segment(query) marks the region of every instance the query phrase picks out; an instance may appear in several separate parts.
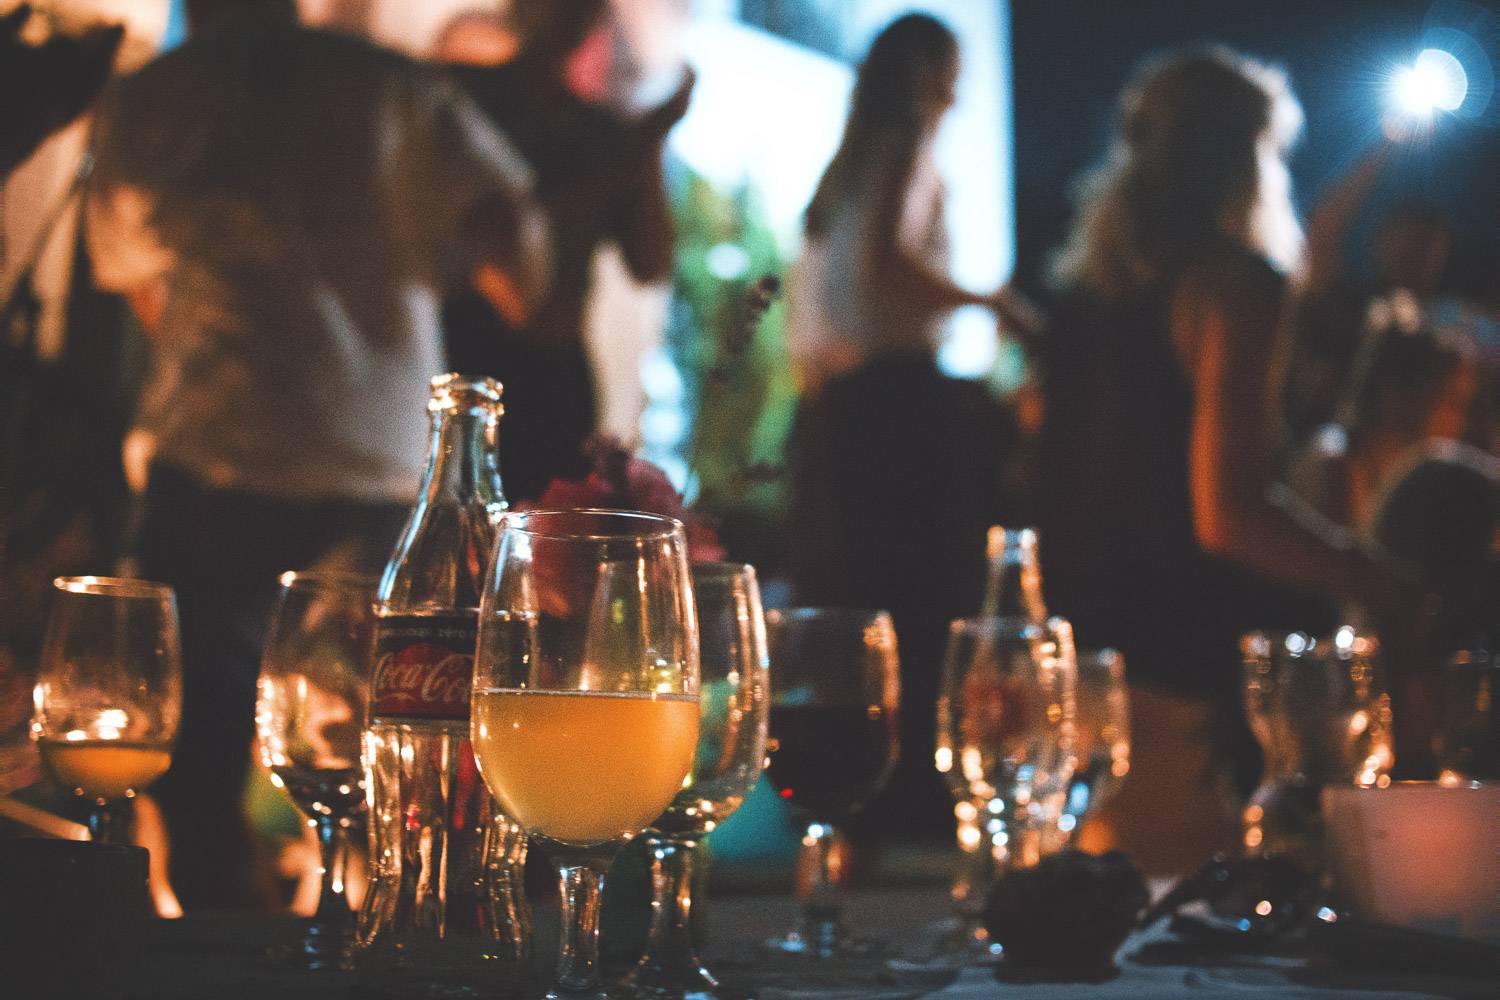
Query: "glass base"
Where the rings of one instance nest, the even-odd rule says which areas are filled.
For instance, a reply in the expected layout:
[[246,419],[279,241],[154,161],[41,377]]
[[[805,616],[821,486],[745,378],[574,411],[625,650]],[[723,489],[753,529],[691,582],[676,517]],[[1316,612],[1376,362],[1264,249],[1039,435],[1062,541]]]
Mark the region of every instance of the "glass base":
[[267,963],[279,968],[318,971],[329,970],[347,972],[353,969],[354,938],[352,921],[332,924],[314,920],[307,925],[300,940],[294,944],[280,944],[267,949],[264,956]]
[[624,980],[625,993],[634,1000],[719,1000],[719,982],[702,966],[692,969],[680,969],[669,975],[663,970],[656,970],[644,975],[639,968]]
[[825,925],[795,929],[782,936],[774,937],[763,942],[763,947],[769,952],[818,960],[841,958],[866,958],[879,957],[883,950],[877,942],[848,935],[836,925]]
[[1000,962],[1003,948],[992,939],[980,921],[951,916],[928,925],[921,933],[919,947],[912,952],[920,958],[920,964],[968,967],[993,967]]

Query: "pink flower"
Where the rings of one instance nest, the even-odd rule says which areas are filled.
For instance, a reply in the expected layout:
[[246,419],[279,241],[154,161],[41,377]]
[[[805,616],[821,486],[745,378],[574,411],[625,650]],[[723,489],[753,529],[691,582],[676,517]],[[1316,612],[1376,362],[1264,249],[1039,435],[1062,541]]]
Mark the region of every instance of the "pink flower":
[[616,439],[601,436],[592,440],[587,447],[595,459],[593,470],[582,480],[553,479],[534,506],[538,508],[611,508],[637,510],[676,518],[685,524],[690,558],[694,562],[723,560],[727,554],[712,528],[690,513],[667,475],[658,467],[633,455]]

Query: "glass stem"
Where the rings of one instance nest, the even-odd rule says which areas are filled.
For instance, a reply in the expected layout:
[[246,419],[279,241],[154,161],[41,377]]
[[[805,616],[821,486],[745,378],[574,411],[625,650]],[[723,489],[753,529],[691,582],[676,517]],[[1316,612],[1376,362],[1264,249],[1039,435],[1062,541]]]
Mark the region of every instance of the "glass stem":
[[339,923],[346,922],[352,917],[345,894],[345,879],[348,859],[349,843],[345,830],[332,817],[320,816],[314,821],[319,845],[321,886],[318,904],[314,919],[323,923]]
[[844,860],[844,847],[833,825],[816,822],[809,824],[802,840],[798,885],[803,904],[801,935],[808,949],[824,957],[836,952],[843,934],[841,919],[842,904],[838,894]]
[[694,862],[699,842],[695,837],[685,835],[649,834],[646,843],[652,859],[653,912],[646,953],[641,962],[642,970],[653,974],[652,978],[673,981],[707,975],[694,944],[691,925],[693,904],[692,883]]
[[[565,995],[576,993],[597,993],[599,989],[598,924],[604,877],[610,858],[596,853],[579,851],[558,851],[561,921],[557,973],[557,991]],[[617,845],[610,845],[612,854]]]
[[489,919],[488,923],[499,957],[519,969],[529,965],[532,931],[532,915],[525,893],[525,863],[528,851],[528,838],[522,829],[498,811],[491,815],[485,831],[486,893]]
[[980,918],[995,879],[995,865],[990,838],[985,833],[983,823],[987,817],[981,808],[977,817],[970,819],[960,817],[958,831],[960,854],[960,869],[951,893],[957,913],[962,919],[967,930],[980,926]]
[[103,799],[96,799],[88,818],[88,826],[91,840],[98,843],[115,843],[120,831],[120,824],[116,815],[114,803]]

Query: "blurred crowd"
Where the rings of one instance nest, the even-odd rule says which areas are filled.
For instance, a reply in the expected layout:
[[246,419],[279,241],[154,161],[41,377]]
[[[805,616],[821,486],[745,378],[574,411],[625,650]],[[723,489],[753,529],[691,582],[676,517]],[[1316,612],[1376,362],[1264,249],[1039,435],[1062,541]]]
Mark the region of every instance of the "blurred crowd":
[[[1126,785],[1082,834],[1085,848],[1125,847],[1151,872],[1180,871],[1237,841],[1239,806],[1261,766],[1240,707],[1240,633],[1258,627],[1325,632],[1348,620],[1380,633],[1395,707],[1398,775],[1429,775],[1439,667],[1453,651],[1492,643],[1500,300],[1450,294],[1450,224],[1426,201],[1375,204],[1376,180],[1407,136],[1385,139],[1299,221],[1286,169],[1303,117],[1285,76],[1228,48],[1198,47],[1146,63],[1121,92],[1112,144],[1080,186],[1076,217],[1046,290],[965,289],[949,278],[943,182],[932,153],[963,59],[954,35],[933,17],[907,14],[878,34],[858,70],[846,129],[806,212],[803,253],[787,280],[790,350],[801,392],[784,470],[789,493],[778,546],[743,553],[790,603],[889,608],[902,647],[902,765],[863,823],[877,835],[949,837],[953,801],[931,766],[938,678],[947,621],[979,610],[989,525],[1037,525],[1049,609],[1071,619],[1082,644],[1122,650],[1131,687],[1135,757]],[[506,386],[500,470],[512,502],[587,474],[598,417],[596,374],[582,337],[595,254],[612,245],[641,283],[671,277],[675,229],[663,164],[665,138],[693,98],[687,66],[646,100],[611,97],[612,6],[604,0],[514,0],[507,16],[468,15],[447,26],[434,61],[415,61],[348,34],[301,25],[291,0],[187,0],[188,38],[179,47],[111,80],[119,31],[38,34],[24,4],[0,16],[0,169],[10,172],[59,126],[88,115],[91,152],[54,206],[73,228],[63,331],[43,350],[34,254],[6,246],[0,333],[5,439],[0,464],[0,733],[22,734],[49,579],[61,573],[125,571],[175,586],[183,625],[185,717],[171,771],[153,790],[173,846],[173,881],[185,907],[271,905],[254,866],[223,863],[257,850],[243,807],[259,652],[278,572],[293,567],[378,568],[386,559],[423,467],[427,379],[445,369],[496,377]],[[962,306],[985,307],[1027,354],[1029,381],[1011,398],[941,372],[935,354],[946,315]],[[25,746],[0,750],[0,795],[38,779]],[[1345,259],[1354,220],[1378,213],[1369,277]]]

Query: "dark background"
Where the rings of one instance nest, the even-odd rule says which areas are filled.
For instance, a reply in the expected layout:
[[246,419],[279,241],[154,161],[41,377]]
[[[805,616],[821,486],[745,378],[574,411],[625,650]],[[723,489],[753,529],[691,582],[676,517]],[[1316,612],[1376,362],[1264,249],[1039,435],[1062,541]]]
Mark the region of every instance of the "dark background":
[[[1047,255],[1063,238],[1071,216],[1070,186],[1078,174],[1099,160],[1109,140],[1117,94],[1141,60],[1157,52],[1203,41],[1221,41],[1287,70],[1306,115],[1305,131],[1291,161],[1295,195],[1304,215],[1320,193],[1377,139],[1389,70],[1415,57],[1431,27],[1463,27],[1489,50],[1490,63],[1500,66],[1500,5],[1436,0],[1011,0],[1014,89],[1018,251],[1017,282],[1034,291],[1041,289]],[[1440,203],[1458,228],[1458,242],[1449,281],[1455,289],[1493,301],[1500,292],[1500,96],[1495,94],[1478,120],[1444,115],[1429,140],[1411,143],[1390,167],[1349,247],[1354,262],[1363,264],[1361,245],[1380,206],[1401,194],[1422,194]]]

